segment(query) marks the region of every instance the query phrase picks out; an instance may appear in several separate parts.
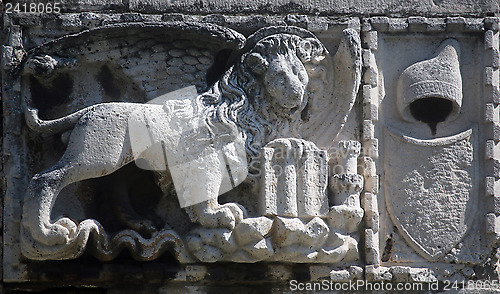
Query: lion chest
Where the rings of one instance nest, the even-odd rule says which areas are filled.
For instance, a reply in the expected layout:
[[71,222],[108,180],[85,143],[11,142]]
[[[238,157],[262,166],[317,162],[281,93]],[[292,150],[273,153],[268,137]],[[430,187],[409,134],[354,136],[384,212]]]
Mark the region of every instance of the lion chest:
[[143,168],[153,170],[169,170],[182,208],[191,205],[213,198],[233,188],[238,183],[242,182],[246,176],[247,170],[244,143],[238,144],[234,142],[223,143],[218,139],[220,134],[215,134],[206,123],[201,111],[198,111],[191,99],[169,100],[163,105],[147,105],[134,111],[129,118],[129,130],[132,149],[137,165]]

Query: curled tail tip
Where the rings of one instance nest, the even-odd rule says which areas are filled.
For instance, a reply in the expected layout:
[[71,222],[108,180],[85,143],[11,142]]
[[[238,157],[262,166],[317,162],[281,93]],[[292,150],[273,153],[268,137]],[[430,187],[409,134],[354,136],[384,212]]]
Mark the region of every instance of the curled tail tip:
[[28,126],[29,127],[34,130],[38,129],[41,125],[40,118],[39,120],[38,114],[38,110],[31,107],[26,107],[25,112],[25,120]]
[[49,120],[44,120],[39,117],[39,110],[33,107],[27,106],[24,111],[26,124],[27,124],[29,128],[37,132],[47,133],[52,134],[60,133],[72,128],[78,121],[82,115],[86,113],[89,109],[93,108],[92,106],[83,109],[73,113],[60,118]]
[[46,133],[52,134],[57,133],[60,131],[58,128],[54,128],[54,123],[48,122],[43,120],[39,118],[39,110],[35,108],[29,107],[28,106],[25,110],[25,120],[28,127],[33,130],[37,132]]

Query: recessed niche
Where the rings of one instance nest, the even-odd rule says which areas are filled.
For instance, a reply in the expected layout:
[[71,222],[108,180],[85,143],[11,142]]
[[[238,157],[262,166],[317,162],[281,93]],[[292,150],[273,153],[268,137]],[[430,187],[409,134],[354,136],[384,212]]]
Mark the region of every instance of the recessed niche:
[[437,134],[436,133],[436,127],[438,123],[446,120],[451,113],[453,109],[453,102],[447,99],[435,97],[426,98],[418,99],[414,101],[409,105],[411,114],[417,121],[420,121],[428,124],[431,129],[433,135]]
[[447,121],[451,121],[457,117],[461,109],[463,96],[462,91],[462,79],[460,69],[460,46],[457,40],[453,39],[445,39],[430,58],[412,64],[405,69],[401,74],[398,81],[397,92],[397,106],[403,120],[410,122],[422,122],[427,123],[435,136],[437,123]]

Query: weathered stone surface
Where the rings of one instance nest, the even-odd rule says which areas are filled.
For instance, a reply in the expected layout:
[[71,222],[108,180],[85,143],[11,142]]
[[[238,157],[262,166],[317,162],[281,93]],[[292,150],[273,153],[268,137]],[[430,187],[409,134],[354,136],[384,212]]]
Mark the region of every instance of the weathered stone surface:
[[309,222],[305,223],[298,219],[294,218],[290,219],[281,217],[277,217],[276,232],[274,236],[275,245],[282,247],[290,246],[294,244],[308,245],[312,248],[319,248],[324,243],[329,232],[328,226],[320,218],[316,217]]
[[500,227],[500,134],[500,59],[498,3],[490,0],[479,1],[343,2],[253,1],[83,1],[63,2],[62,13],[8,13],[2,15],[2,98],[3,106],[2,169],[2,259],[0,292],[74,287],[101,287],[111,293],[153,292],[166,293],[240,291],[290,291],[291,281],[347,283],[363,280],[386,284],[407,283],[430,287],[446,281],[460,283],[498,280]]
[[327,178],[327,153],[318,149],[315,145],[310,142],[286,139],[287,140],[280,139],[269,142],[263,149],[263,174],[264,181],[261,194],[261,214],[269,216],[302,217],[308,218],[318,216],[326,216],[328,205],[328,200],[326,188]]
[[265,238],[267,239],[262,239],[252,244],[252,243],[246,245],[243,249],[245,251],[251,255],[254,260],[258,261],[267,259],[272,256],[274,252],[272,244],[270,240],[270,239]]
[[[475,141],[471,130],[456,136],[431,141],[413,140],[407,137],[394,141],[395,137],[394,133],[387,133],[386,145],[393,146],[397,144],[404,144],[405,159],[403,163],[393,159],[390,163],[386,163],[385,169],[389,172],[388,179],[392,184],[394,190],[387,191],[386,200],[391,216],[406,240],[420,253],[428,259],[435,260],[454,247],[464,236],[466,232],[470,227],[477,210],[477,197],[472,188],[475,180],[475,175],[473,163]],[[403,172],[409,162],[412,166],[416,166],[418,161],[420,168],[413,168],[407,173]],[[422,147],[428,152],[423,159],[416,154],[422,153]],[[433,227],[433,231],[428,231],[429,227]],[[449,198],[454,193],[455,197]]]
[[[427,283],[438,280],[465,280],[462,270],[470,264],[488,264],[489,246],[494,238],[492,234],[479,233],[488,227],[488,216],[479,216],[478,211],[485,213],[494,210],[495,197],[487,198],[477,180],[482,181],[490,174],[495,174],[495,159],[482,160],[481,156],[494,157],[494,143],[485,149],[480,147],[482,141],[475,134],[484,134],[489,138],[495,138],[496,104],[489,105],[496,93],[496,88],[487,86],[495,77],[491,59],[484,60],[476,54],[495,54],[488,44],[495,33],[476,20],[463,17],[433,18],[412,18],[407,29],[396,19],[380,17],[371,19],[365,27],[368,32],[376,31],[377,46],[370,50],[377,62],[366,59],[366,66],[384,76],[384,84],[379,80],[365,87],[366,110],[374,109],[371,105],[377,106],[379,111],[376,117],[370,111],[364,124],[366,147],[375,138],[384,138],[379,145],[381,163],[375,165],[377,176],[370,170],[365,175],[365,185],[376,187],[372,179],[377,178],[379,189],[370,188],[370,193],[364,195],[365,220],[368,226],[364,233],[367,259],[379,270],[366,269],[366,277],[381,280],[421,280]],[[472,38],[448,38],[446,34],[469,31]],[[434,38],[414,40],[407,32],[412,32],[419,37],[434,31]],[[405,83],[399,78],[406,79],[413,70],[414,78],[411,83]],[[484,97],[482,93],[488,93],[486,100],[480,103],[472,97]],[[408,37],[396,40],[396,34],[402,33]],[[494,191],[494,180],[489,181],[490,192]],[[403,267],[396,267],[390,262],[402,262]],[[472,35],[489,40],[477,42]],[[483,74],[486,80],[479,82],[476,77]],[[418,91],[412,91],[410,84],[420,87]],[[439,107],[440,99],[444,100],[445,107]],[[378,206],[374,200],[374,194],[378,194]],[[426,265],[420,269],[417,265],[419,261]],[[379,230],[371,228],[372,224],[379,225]],[[481,199],[485,199],[489,204],[480,204]],[[446,83],[444,87],[438,85],[442,82]],[[383,100],[378,96],[383,92]],[[379,203],[384,198],[385,203]]]
[[398,84],[398,108],[404,119],[411,121],[425,120],[410,107],[414,103],[420,103],[427,99],[432,99],[438,97],[452,102],[452,108],[451,113],[445,118],[451,120],[455,119],[459,112],[462,105],[462,79],[460,73],[459,61],[460,49],[458,42],[452,39],[448,39],[443,42],[438,49],[433,58],[413,64],[404,70],[399,79]]
[[259,241],[265,237],[270,233],[273,222],[272,220],[266,217],[260,217],[256,218],[247,218],[243,220],[239,223],[235,229],[235,233],[238,239],[239,244],[244,245],[259,240]]
[[[360,38],[354,29],[340,31],[339,47],[333,59],[324,45],[310,31],[292,26],[263,28],[247,38],[245,46],[240,46],[241,34],[213,25],[200,25],[189,23],[140,23],[145,18],[138,14],[123,14],[120,19],[135,23],[114,25],[65,37],[37,48],[22,71],[22,75],[34,83],[27,88],[25,116],[28,126],[37,132],[58,133],[71,129],[71,135],[62,136],[66,150],[59,163],[33,177],[26,193],[21,221],[21,252],[31,260],[59,260],[79,258],[87,247],[100,260],[112,260],[125,246],[136,260],[153,260],[169,248],[181,263],[197,261],[211,263],[219,261],[254,262],[263,260],[305,262],[340,262],[348,255],[349,260],[358,258],[354,239],[344,236],[328,246],[340,247],[341,252],[333,259],[315,260],[329,236],[330,228],[323,218],[328,217],[328,152],[324,150],[338,134],[352,109],[360,82],[361,66]],[[133,160],[138,168],[155,171],[163,194],[177,196],[182,211],[173,212],[185,218],[181,235],[177,234],[177,219],[167,216],[176,209],[165,204],[156,213],[165,216],[141,219],[125,195],[115,207],[117,220],[109,220],[130,228],[110,233],[98,219],[89,218],[83,207],[68,206],[78,213],[79,222],[63,213],[54,222],[50,215],[60,212],[54,208],[60,193],[70,184],[115,173]],[[63,95],[82,95],[75,90],[96,80],[99,86],[87,93],[97,99],[102,95],[118,98],[131,90],[118,87],[120,73],[140,85],[136,92],[152,95],[159,90],[150,80],[149,75],[158,77],[158,71],[143,59],[163,60],[158,54],[165,50],[166,73],[177,83],[192,77],[200,60],[208,65],[219,56],[207,61],[221,40],[229,43],[217,48],[228,51],[236,48],[225,57],[237,56],[232,67],[219,69],[218,79],[208,90],[199,96],[194,85],[149,99],[148,103],[108,103],[94,104],[58,119],[41,119],[35,104],[40,99],[38,88],[51,92],[40,81],[54,87],[65,82],[72,84]],[[283,195],[285,201],[275,201],[274,208],[262,214],[274,217],[271,210],[292,218],[274,220],[258,215],[249,216],[245,206],[232,202],[220,204],[217,198],[241,184],[247,176],[247,163],[258,160],[261,148],[274,148],[275,158],[267,162],[272,168],[263,170],[264,179],[278,167],[287,172],[267,182],[268,189],[261,190],[265,206]],[[359,142],[348,141],[358,148],[345,164],[349,173],[357,172],[355,162],[359,152]],[[359,194],[362,182],[358,181],[357,189],[348,189],[353,200],[348,203],[359,208]],[[124,28],[141,30],[150,37],[138,37],[126,34]],[[167,30],[168,44],[154,38],[160,28]],[[338,111],[330,124],[325,126],[319,122],[330,115],[334,109]],[[85,79],[79,79],[77,72],[90,67]],[[101,20],[98,14],[84,14],[84,19]],[[173,228],[157,229],[160,222],[168,222]],[[207,44],[196,44],[192,38],[203,38]],[[325,83],[328,77],[337,77],[334,84]],[[243,102],[244,109],[228,107]],[[175,35],[179,31],[188,32],[178,39]],[[103,83],[106,79],[117,79],[110,85]],[[254,186],[263,182],[254,175]],[[276,128],[262,129],[270,124],[276,124]],[[317,136],[312,130],[318,130],[323,136]],[[86,54],[77,57],[78,49]],[[53,108],[50,117],[57,117]],[[263,131],[254,133],[256,127]]]
[[302,2],[294,0],[274,1],[259,1],[255,0],[235,1],[211,0],[203,3],[195,1],[157,0],[121,2],[93,1],[88,1],[66,2],[65,9],[72,11],[80,11],[88,9],[97,10],[109,8],[114,6],[128,10],[149,13],[174,12],[195,13],[225,13],[229,14],[240,13],[294,13],[313,14],[317,13],[324,14],[385,15],[399,16],[412,15],[438,16],[448,14],[452,15],[481,16],[498,12],[498,3],[490,0],[473,1],[469,0],[453,1],[442,1],[436,2],[415,0],[402,3],[397,1],[384,1],[375,3],[370,1],[340,1]]
[[358,226],[361,221],[363,217],[364,213],[363,209],[359,208],[355,208],[344,205],[337,205],[339,206],[334,206],[330,209],[329,216],[329,225],[334,228],[345,231],[349,233],[355,232],[358,228]]

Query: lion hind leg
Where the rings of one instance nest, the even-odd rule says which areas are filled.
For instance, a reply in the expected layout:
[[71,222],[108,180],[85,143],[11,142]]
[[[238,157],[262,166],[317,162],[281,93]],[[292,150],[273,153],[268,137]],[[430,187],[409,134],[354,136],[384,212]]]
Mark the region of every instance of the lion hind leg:
[[[73,238],[78,227],[76,223],[67,217],[62,217],[54,222],[51,221],[51,212],[58,195],[62,189],[70,184],[92,178],[100,177],[113,172],[124,166],[133,159],[128,152],[123,152],[119,157],[108,157],[108,162],[104,163],[101,159],[95,162],[87,161],[83,164],[69,154],[65,154],[58,164],[48,170],[33,177],[28,188],[24,201],[22,222],[24,231],[29,232],[34,240],[48,246],[60,244],[67,244]],[[106,168],[103,172],[103,163]]]
[[50,171],[35,175],[32,179],[28,188],[23,207],[23,217],[22,221],[24,229],[29,231],[34,239],[42,244],[50,246],[58,244],[66,244],[74,233],[76,225],[69,220],[58,219],[59,223],[51,223],[50,216],[57,194],[61,191],[63,187],[62,183],[64,174],[60,169],[55,169]]

